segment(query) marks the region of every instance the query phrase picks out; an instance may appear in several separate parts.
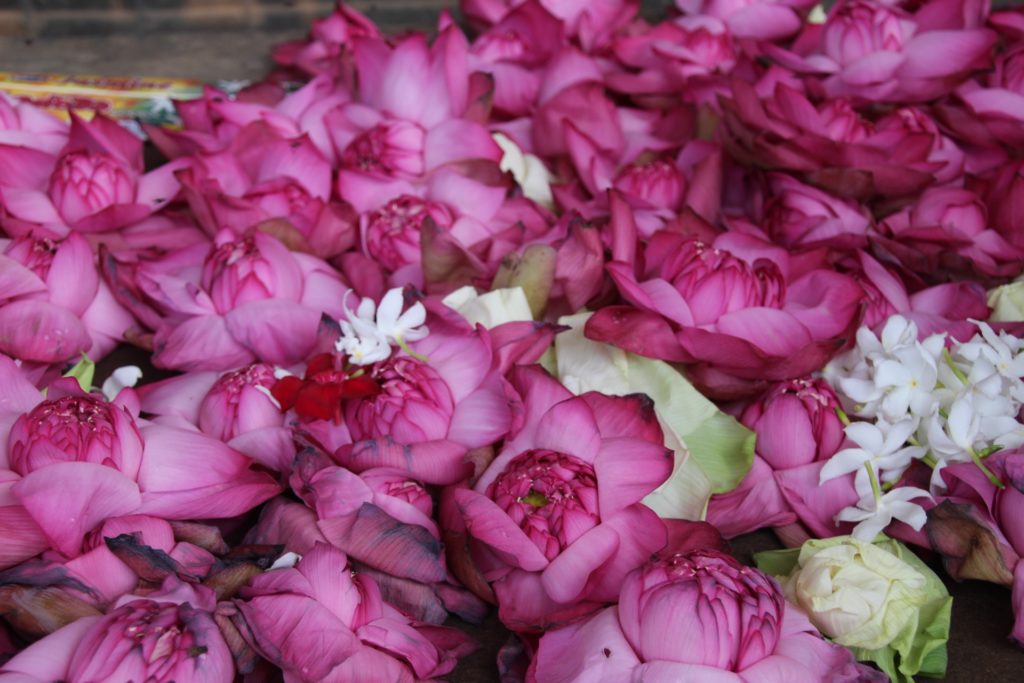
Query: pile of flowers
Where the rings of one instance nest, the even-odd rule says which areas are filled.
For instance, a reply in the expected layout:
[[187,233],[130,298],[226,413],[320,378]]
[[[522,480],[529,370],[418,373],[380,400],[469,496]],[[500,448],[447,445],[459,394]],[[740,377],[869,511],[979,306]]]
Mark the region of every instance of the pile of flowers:
[[[144,130],[164,161],[147,169],[140,138],[101,115],[64,124],[28,104],[0,97],[0,681],[426,681],[449,675],[476,643],[451,620],[479,623],[493,607],[510,636],[494,667],[503,682],[900,681],[945,674],[951,599],[941,579],[914,552],[941,559],[950,577],[988,580],[1011,588],[1015,642],[1024,643],[1024,279],[1024,67],[1024,14],[972,0],[836,0],[827,10],[812,0],[680,1],[656,24],[639,17],[639,1],[462,0],[466,28],[442,13],[435,34],[382,35],[372,22],[342,3],[303,40],[276,47],[274,72],[233,95],[208,87],[200,98],[176,103],[182,127]],[[731,557],[726,539],[771,527],[788,549],[759,554],[756,569]],[[144,369],[93,365],[128,343],[150,354]]]

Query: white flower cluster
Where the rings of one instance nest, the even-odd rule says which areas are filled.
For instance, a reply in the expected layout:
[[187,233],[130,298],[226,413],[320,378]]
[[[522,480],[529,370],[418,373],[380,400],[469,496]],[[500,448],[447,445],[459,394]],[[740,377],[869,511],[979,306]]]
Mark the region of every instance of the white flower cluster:
[[426,310],[418,301],[403,312],[404,298],[402,288],[395,288],[388,291],[381,300],[378,307],[371,298],[363,298],[354,313],[345,303],[346,320],[339,321],[342,335],[336,342],[337,351],[345,353],[351,363],[362,366],[382,361],[391,356],[393,344],[412,356],[421,358],[408,347],[408,343],[419,340],[427,336],[429,329],[425,326]]
[[856,445],[837,452],[822,468],[820,482],[855,472],[855,486],[861,498],[855,507],[843,509],[836,520],[860,522],[853,532],[855,537],[869,541],[895,518],[919,530],[926,520],[923,508],[912,500],[931,497],[928,491],[913,487],[891,488],[916,458],[933,467],[930,488],[934,494],[945,488],[940,470],[950,463],[974,462],[1001,486],[981,460],[992,451],[1024,445],[1024,427],[1018,419],[1024,397],[1024,341],[993,329],[985,322],[976,322],[980,332],[964,344],[948,339],[944,332],[919,340],[917,325],[897,314],[886,321],[879,337],[866,327],[858,330],[856,347],[827,365],[823,376],[836,388],[848,415],[866,419],[847,424],[846,437]]

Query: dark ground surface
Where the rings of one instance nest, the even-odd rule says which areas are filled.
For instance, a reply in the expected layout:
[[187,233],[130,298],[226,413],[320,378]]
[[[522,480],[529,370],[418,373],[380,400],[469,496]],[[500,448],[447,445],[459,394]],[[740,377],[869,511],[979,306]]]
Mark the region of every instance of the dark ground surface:
[[[273,43],[303,35],[304,31],[291,29],[278,31],[242,31],[166,34],[117,35],[98,38],[57,38],[26,41],[14,38],[0,38],[0,70],[11,70],[95,75],[162,76],[213,80],[259,78],[270,66],[268,55]],[[954,598],[947,680],[955,683],[1024,681],[1024,652],[1013,647],[1007,639],[1013,623],[1009,589],[974,581],[959,583],[946,581]],[[492,614],[482,625],[454,624],[475,636],[482,646],[475,654],[466,658],[448,679],[454,683],[496,683],[495,653],[507,636]],[[741,561],[749,563],[753,552],[779,547],[772,532],[763,531],[733,540],[733,551]],[[145,362],[146,356],[134,349],[121,349],[101,365],[108,371],[121,365]]]

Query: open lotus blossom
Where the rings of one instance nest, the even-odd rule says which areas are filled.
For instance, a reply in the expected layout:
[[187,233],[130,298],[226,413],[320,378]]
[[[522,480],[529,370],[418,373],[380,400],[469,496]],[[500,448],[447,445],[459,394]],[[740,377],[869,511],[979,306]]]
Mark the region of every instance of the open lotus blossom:
[[[480,600],[458,585],[447,570],[440,532],[432,516],[433,502],[427,490],[401,470],[374,468],[357,474],[334,464],[323,454],[307,449],[301,453],[291,480],[293,489],[316,515],[304,523],[313,525],[326,542],[343,551],[363,571],[370,572],[388,602],[421,621],[443,623],[449,611],[469,621],[479,622],[486,609]],[[282,542],[304,554],[310,548],[290,540],[287,533],[274,534],[268,528],[260,538]],[[311,530],[299,536],[309,539],[316,537]]]
[[978,272],[990,276],[1015,276],[1021,271],[1021,247],[1011,243],[998,231],[990,228],[985,204],[979,196],[967,190],[952,188],[930,188],[921,194],[915,204],[882,220],[879,226],[883,236],[878,243],[912,272],[925,274],[931,272],[962,273],[974,275]]
[[566,36],[574,38],[587,52],[602,47],[621,29],[625,28],[638,12],[640,3],[636,0],[613,0],[596,4],[583,2],[562,2],[557,0],[483,0],[460,0],[460,8],[469,21],[476,26],[483,28],[500,22],[511,9],[535,1],[563,22],[563,30]]
[[67,143],[58,153],[28,147],[0,144],[0,211],[7,234],[20,236],[35,232],[38,236],[61,237],[72,231],[87,233],[110,232],[138,222],[163,208],[178,194],[178,184],[174,177],[178,163],[166,164],[143,174],[142,144],[140,140],[115,122],[100,115],[88,121],[73,115]]
[[[491,331],[473,329],[453,311],[433,300],[425,301],[429,334],[422,336],[398,330],[407,323],[424,332],[413,315],[425,306],[415,303],[400,315],[391,307],[390,292],[377,308],[376,327],[358,336],[384,342],[380,359],[362,366],[351,362],[352,337],[341,333],[336,359],[322,358],[319,370],[298,387],[293,406],[303,430],[308,430],[346,467],[358,473],[376,467],[396,468],[406,472],[412,479],[431,484],[451,484],[474,472],[473,456],[489,459],[491,448],[513,426],[518,399],[503,375],[513,364],[534,362],[549,344],[555,328],[530,321],[508,323]],[[289,388],[274,388],[283,406],[290,405]],[[353,324],[361,318],[368,323],[368,316],[359,315],[343,322]],[[356,314],[369,312],[361,305]]]
[[731,35],[737,38],[752,38],[762,40],[778,40],[795,34],[802,26],[802,16],[810,11],[815,4],[814,0],[675,0],[676,7],[688,16],[701,17],[712,17],[724,23]]
[[88,681],[141,680],[186,680],[204,683],[230,683],[236,675],[231,653],[212,616],[217,603],[213,591],[203,586],[184,584],[172,578],[167,580],[159,591],[142,596],[126,596],[105,615],[83,617],[35,643],[0,668],[0,679],[28,682],[61,680],[70,683],[84,683]]
[[962,169],[963,158],[952,155],[938,132],[923,129],[918,121],[910,121],[898,110],[874,122],[858,114],[848,99],[834,98],[816,104],[789,83],[777,82],[766,95],[760,95],[755,85],[732,79],[732,98],[722,100],[725,148],[741,163],[791,171],[803,180],[841,197],[864,199],[875,196],[901,197],[920,192],[937,178]]
[[360,36],[379,37],[380,32],[376,25],[356,9],[339,0],[330,15],[313,21],[307,39],[281,43],[274,48],[272,55],[275,62],[289,71],[307,77],[323,74],[333,78],[351,76],[344,70],[351,69],[353,41]]
[[145,385],[138,389],[141,410],[151,416],[154,422],[199,429],[202,433],[219,440],[272,470],[284,472],[289,471],[295,452],[291,431],[282,412],[282,406],[270,392],[278,380],[273,367],[264,363],[254,363],[228,372],[192,372]]
[[362,212],[379,207],[389,199],[410,191],[410,184],[418,181],[431,171],[452,163],[473,160],[499,161],[502,154],[486,128],[472,118],[475,93],[468,71],[466,39],[455,25],[444,29],[430,47],[423,35],[409,35],[393,46],[381,39],[363,38],[355,43],[355,56],[359,79],[353,102],[333,110],[326,119],[341,165],[338,180],[338,194]]
[[263,95],[250,95],[245,91],[231,96],[211,86],[205,86],[201,97],[189,100],[175,100],[175,106],[182,121],[183,129],[179,131],[160,126],[145,125],[144,130],[155,146],[169,158],[200,153],[212,154],[229,149],[243,129],[251,123],[262,122],[281,138],[294,139],[306,136],[327,161],[337,162],[324,119],[326,112],[352,99],[350,93],[326,76],[319,76],[293,92],[276,94],[269,103]]
[[[248,510],[277,493],[278,488],[268,476],[251,470],[249,458],[215,440],[196,432],[140,421],[138,399],[132,389],[122,390],[112,403],[82,391],[75,379],[65,378],[50,385],[45,398],[8,364],[0,364],[5,386],[12,388],[2,414],[0,470],[10,471],[6,474],[8,510],[21,525],[2,541],[26,552],[37,545],[40,533],[46,546],[70,558],[80,555],[86,534],[109,518],[129,514],[147,514],[176,519],[231,517]],[[33,522],[28,525],[17,509],[19,505]],[[0,555],[28,559],[8,550]]]
[[540,369],[525,366],[512,371],[513,384],[523,397],[525,420],[472,488],[454,487],[447,491],[441,520],[450,537],[450,561],[456,576],[478,593],[497,602],[502,623],[515,631],[534,632],[577,618],[614,601],[624,576],[667,543],[667,529],[652,511],[638,502],[666,479],[673,469],[673,454],[663,446],[662,431],[646,396],[609,397],[592,391],[576,397]]
[[776,580],[724,554],[713,550],[698,550],[655,559],[634,571],[622,582],[619,604],[543,636],[526,679],[532,683],[642,681],[656,683],[696,680],[729,683],[771,683],[795,680],[828,682],[887,681],[885,674],[857,664],[848,650],[824,640],[798,608],[786,602]]
[[[841,0],[832,7],[823,26],[809,24],[790,52],[769,44],[765,51],[786,67],[798,72],[811,73],[821,78],[821,88],[828,97],[851,97],[874,102],[921,102],[939,98],[989,62],[997,37],[991,29],[959,26],[934,27],[927,16],[921,21],[914,15],[892,6],[870,0]],[[935,0],[932,5],[946,5],[953,12],[962,4],[962,0]]]
[[842,423],[838,416],[839,398],[829,384],[821,379],[802,378],[774,384],[766,394],[745,408],[740,420],[757,434],[755,461],[741,484],[732,491],[712,497],[707,507],[707,518],[728,538],[766,526],[780,527],[796,522],[798,518],[782,494],[774,473],[804,467],[815,462],[826,460],[838,450],[843,440]]
[[76,359],[84,352],[97,362],[113,349],[133,323],[130,315],[114,299],[106,283],[100,279],[92,249],[82,236],[73,233],[64,238],[24,237],[0,241],[4,251],[0,257],[0,345],[0,351],[22,360],[37,363],[59,363]]
[[665,98],[681,90],[686,101],[715,108],[717,104],[717,96],[728,91],[726,77],[739,61],[727,25],[709,16],[679,18],[661,23],[645,32],[619,36],[613,44],[614,54],[624,68],[621,72],[610,73],[606,80],[611,89],[640,98]]
[[673,232],[664,231],[657,233],[631,261],[616,260],[607,265],[608,272],[628,305],[604,307],[587,322],[586,335],[641,355],[690,364],[692,377],[706,390],[723,397],[753,393],[758,383],[795,378],[819,368],[846,343],[843,335],[853,330],[858,321],[862,290],[851,278],[821,267],[800,272],[788,254],[767,243],[732,232],[722,234],[710,242]]
[[518,3],[497,19],[489,19],[469,47],[469,63],[472,70],[490,74],[494,80],[493,105],[495,117],[501,118],[529,115],[537,99],[544,67],[554,54],[567,43],[567,36],[563,35],[563,25],[545,4],[536,0]]
[[256,230],[241,236],[225,229],[218,233],[213,244],[198,244],[154,259],[122,264],[111,256],[104,264],[116,297],[145,325],[153,329],[154,363],[158,366],[192,370],[229,370],[258,360],[286,365],[303,359],[313,348],[322,313],[340,316],[346,286],[332,267],[311,255],[290,251],[278,239]]
[[68,125],[48,112],[5,93],[0,93],[0,144],[5,145],[30,147],[55,155],[66,145],[68,137]]
[[451,671],[458,657],[474,648],[465,635],[454,629],[413,622],[382,600],[377,584],[366,575],[353,572],[344,553],[328,545],[318,544],[291,568],[274,569],[252,579],[234,605],[237,611],[232,617],[233,622],[250,646],[284,672],[286,680],[303,682],[324,681],[335,683],[372,679],[411,683],[443,675]]
[[356,216],[350,207],[332,200],[332,168],[310,138],[304,135],[292,138],[281,134],[269,123],[255,122],[241,129],[226,150],[189,157],[186,167],[176,173],[182,185],[182,193],[196,217],[198,224],[212,237],[226,228],[240,235],[255,226],[275,234],[291,246],[324,258],[334,256],[352,247],[356,239]]

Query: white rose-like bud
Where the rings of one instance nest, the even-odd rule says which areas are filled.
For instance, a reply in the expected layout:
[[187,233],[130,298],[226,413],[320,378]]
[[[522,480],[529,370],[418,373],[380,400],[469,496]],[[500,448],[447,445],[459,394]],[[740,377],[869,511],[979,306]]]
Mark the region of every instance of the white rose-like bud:
[[841,645],[869,649],[885,647],[898,637],[929,597],[927,577],[895,555],[877,546],[850,538],[843,542],[826,548],[816,548],[806,543],[800,554],[797,568],[785,585],[786,597],[804,609],[812,622],[820,631]]

